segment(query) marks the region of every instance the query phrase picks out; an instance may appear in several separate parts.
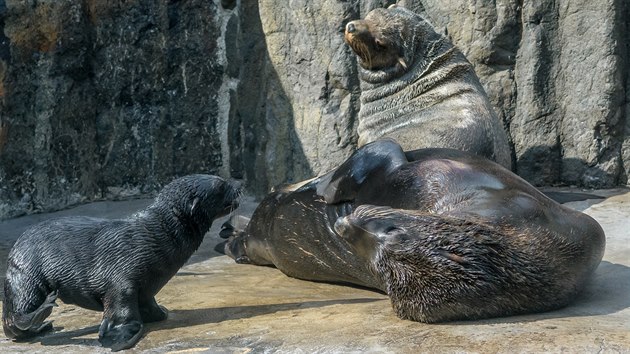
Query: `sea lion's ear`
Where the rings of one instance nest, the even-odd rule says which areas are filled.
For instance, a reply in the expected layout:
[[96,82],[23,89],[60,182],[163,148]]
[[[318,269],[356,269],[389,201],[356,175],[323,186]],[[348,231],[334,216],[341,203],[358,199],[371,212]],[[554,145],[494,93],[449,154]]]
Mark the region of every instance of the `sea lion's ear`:
[[193,215],[193,214],[196,210],[200,201],[200,200],[197,196],[192,202],[190,208],[190,214]]
[[398,59],[398,63],[401,65],[404,70],[407,70],[408,68],[408,66],[404,58],[400,57]]

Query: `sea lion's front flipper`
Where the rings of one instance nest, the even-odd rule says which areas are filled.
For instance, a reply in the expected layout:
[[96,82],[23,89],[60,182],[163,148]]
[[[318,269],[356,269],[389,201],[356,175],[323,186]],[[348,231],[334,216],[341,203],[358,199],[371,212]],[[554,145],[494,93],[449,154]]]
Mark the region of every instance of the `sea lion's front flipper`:
[[125,323],[117,324],[104,317],[99,329],[99,341],[103,347],[107,347],[114,351],[119,351],[133,347],[139,340],[143,333],[143,324],[139,321],[136,320]]
[[129,290],[134,287],[124,284],[117,284],[117,289],[111,293],[106,295],[103,300],[104,306],[103,318],[99,330],[99,341],[104,347],[108,347],[113,351],[117,351],[133,347],[140,339],[143,333],[143,325],[139,308],[137,292]]
[[401,165],[408,162],[404,152],[398,143],[392,139],[383,139],[367,144],[360,148],[338,168],[328,174],[321,177],[317,187],[317,194],[323,197],[327,204],[336,204],[342,202],[353,201],[361,188],[368,178],[376,178],[386,175]]
[[147,323],[161,321],[167,319],[168,315],[168,311],[165,307],[158,305],[153,295],[151,297],[139,303],[139,308],[140,314],[144,323]]
[[225,254],[231,258],[234,259],[236,263],[243,264],[251,264],[253,263],[247,255],[246,252],[246,248],[245,244],[247,236],[244,234],[235,236],[231,236],[225,244],[224,249]]

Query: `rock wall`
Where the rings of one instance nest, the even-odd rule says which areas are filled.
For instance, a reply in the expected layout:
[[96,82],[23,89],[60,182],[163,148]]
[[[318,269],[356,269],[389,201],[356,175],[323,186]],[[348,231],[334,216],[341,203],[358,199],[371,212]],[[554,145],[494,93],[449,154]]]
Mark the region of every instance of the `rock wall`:
[[207,0],[165,1],[149,0],[111,1],[91,0],[3,0],[0,5],[4,36],[1,49],[2,103],[0,120],[4,139],[0,155],[0,218],[23,213],[56,209],[87,200],[121,197],[151,193],[175,176],[194,172],[223,173],[222,137],[227,126],[219,117],[225,107],[229,107],[225,82],[238,70],[229,71],[222,42],[226,28],[224,24],[234,11]]
[[[552,0],[538,1],[481,0],[476,1],[402,0],[397,2],[425,15],[439,29],[445,31],[464,52],[473,64],[510,136],[516,172],[535,185],[574,185],[598,188],[626,184],[629,166],[627,91],[629,69],[628,44],[628,4],[622,0],[560,2]],[[318,126],[324,117],[314,113],[330,107],[329,102],[315,99],[318,91],[324,91],[328,86],[320,79],[329,67],[328,57],[352,61],[352,66],[343,69],[344,84],[339,90],[340,94],[350,93],[349,106],[333,106],[352,108],[347,111],[351,116],[359,109],[355,94],[358,89],[352,67],[356,64],[344,46],[339,44],[343,26],[348,20],[363,16],[374,7],[387,6],[395,1],[327,2],[324,9],[314,1],[290,1],[260,0],[259,5],[271,65],[276,71],[276,79],[287,96],[268,100],[277,105],[287,105],[286,114],[295,117],[292,129],[302,142],[302,152],[314,173],[322,173],[330,157],[336,150],[347,151],[345,144],[327,146],[329,153],[323,154],[317,143],[311,140],[315,131],[305,126],[304,122]],[[319,131],[316,139],[354,143],[354,139]],[[344,116],[346,109],[334,109],[337,117]],[[270,121],[264,113],[261,121]],[[343,133],[355,132],[344,128]]]
[[626,170],[630,165],[620,150],[626,138],[625,88],[628,74],[627,35],[627,6],[625,1],[617,0],[595,2],[587,1],[527,1],[523,2],[507,1],[446,2],[425,0],[409,3],[422,3],[421,10],[439,26],[444,27],[455,42],[475,65],[477,71],[511,136],[516,160],[516,172],[536,185],[567,184],[591,187],[603,187],[627,183]]
[[[0,0],[0,149],[0,218],[60,208],[89,200],[150,194],[177,175],[200,172],[245,179],[252,194],[263,195],[272,185],[300,180],[331,169],[355,149],[359,90],[355,58],[342,39],[344,24],[379,6],[387,6],[395,1],[233,0]],[[398,2],[423,14],[438,28],[447,32],[473,63],[509,133],[517,173],[537,185],[569,184],[590,187],[608,187],[627,183],[630,153],[628,22],[630,11],[626,0],[526,1],[491,0],[466,1],[402,0]]]
[[266,193],[270,187],[279,183],[298,181],[332,168],[350,154],[356,146],[356,130],[355,117],[358,111],[359,96],[357,70],[353,56],[343,42],[342,34],[344,23],[357,15],[349,2],[326,2],[306,0],[283,2],[272,0],[262,0],[257,3],[242,2],[242,26],[243,70],[240,82],[237,118],[243,126],[243,156],[245,176],[251,188],[258,194]]

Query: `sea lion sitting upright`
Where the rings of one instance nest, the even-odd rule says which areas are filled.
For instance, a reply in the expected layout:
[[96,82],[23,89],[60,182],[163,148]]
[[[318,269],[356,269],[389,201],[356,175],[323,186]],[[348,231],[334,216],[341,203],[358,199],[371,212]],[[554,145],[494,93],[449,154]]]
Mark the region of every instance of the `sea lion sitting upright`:
[[50,315],[57,296],[66,303],[104,312],[99,331],[99,342],[115,351],[128,348],[136,344],[143,332],[143,323],[167,319],[167,311],[156,303],[154,296],[183,265],[200,245],[215,218],[225,215],[238,206],[239,186],[216,176],[204,175],[191,175],[176,179],[164,187],[152,204],[145,209],[125,219],[113,220],[76,216],[67,217],[45,221],[30,228],[22,234],[9,253],[6,279],[4,284],[3,325],[5,335],[10,338],[28,339],[52,328],[52,323],[43,321]]
[[601,260],[605,243],[604,233],[598,223],[589,216],[554,202],[518,176],[490,160],[458,150],[438,148],[404,152],[395,141],[387,139],[370,143],[360,148],[339,167],[327,174],[304,183],[280,189],[264,198],[247,224],[243,218],[237,220],[241,225],[226,223],[221,236],[229,238],[225,247],[226,253],[240,263],[275,266],[289,276],[309,280],[348,283],[379,289],[387,293],[399,317],[424,322],[436,322],[494,317],[551,310],[567,305],[583,287]]
[[444,35],[437,33],[427,21],[417,14],[401,6],[392,5],[387,9],[380,8],[372,10],[363,20],[347,22],[344,39],[358,56],[361,85],[361,103],[358,127],[359,147],[384,136],[394,138],[406,151],[430,147],[440,147],[458,149],[489,158],[510,169],[511,159],[507,135],[472,67],[465,57]]

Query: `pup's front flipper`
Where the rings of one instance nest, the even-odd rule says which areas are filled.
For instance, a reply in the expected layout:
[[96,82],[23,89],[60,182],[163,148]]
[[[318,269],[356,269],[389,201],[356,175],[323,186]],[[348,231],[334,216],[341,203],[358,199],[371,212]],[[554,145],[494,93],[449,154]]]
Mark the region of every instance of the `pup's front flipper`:
[[168,315],[168,310],[164,307],[157,304],[154,297],[150,297],[149,299],[140,302],[139,307],[140,314],[144,323],[147,323],[161,321],[167,319]]
[[143,333],[143,323],[137,320],[134,320],[124,323],[117,324],[104,317],[99,329],[99,342],[105,347],[111,348],[112,351],[117,351],[127,349],[133,347],[140,339]]
[[99,329],[99,342],[105,347],[111,348],[112,352],[130,348],[134,346],[139,341],[143,334],[143,326],[141,314],[139,308],[137,293],[132,285],[127,285],[119,284],[118,288],[103,299],[104,306],[103,319]]

